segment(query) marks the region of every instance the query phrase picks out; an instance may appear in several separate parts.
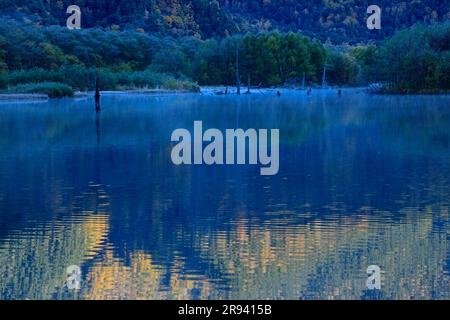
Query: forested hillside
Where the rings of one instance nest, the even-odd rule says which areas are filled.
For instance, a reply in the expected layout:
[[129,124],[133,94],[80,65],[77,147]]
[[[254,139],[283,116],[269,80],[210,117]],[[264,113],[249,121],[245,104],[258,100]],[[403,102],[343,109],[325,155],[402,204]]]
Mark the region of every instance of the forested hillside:
[[364,0],[203,0],[23,0],[0,0],[0,13],[27,21],[35,21],[44,25],[64,25],[67,17],[66,8],[73,4],[79,5],[82,11],[82,28],[101,27],[116,29],[134,29],[167,35],[178,36],[191,35],[204,38],[222,37],[236,33],[279,30],[283,32],[293,31],[325,41],[329,39],[334,43],[338,44],[343,42],[356,43],[382,39],[393,34],[395,30],[413,25],[418,22],[428,23],[450,19],[450,0],[418,0],[410,1],[388,0],[377,0],[376,4],[382,8],[382,30],[370,31],[366,28],[366,9],[372,2]]
[[[328,46],[297,33],[285,33],[273,32],[230,36],[219,40],[213,39],[201,40],[194,37],[163,37],[135,31],[114,31],[95,28],[71,31],[64,27],[38,27],[34,24],[26,24],[6,19],[0,19],[0,89],[9,87],[13,91],[24,91],[22,84],[47,82],[62,83],[79,90],[91,90],[96,76],[100,75],[102,90],[108,90],[162,86],[166,88],[192,89],[196,87],[188,81],[194,81],[201,85],[234,85],[236,81],[236,57],[238,53],[241,83],[261,86],[300,85],[304,79],[306,85],[321,84],[323,67],[326,62],[333,66],[327,77],[329,85],[365,85],[371,82],[386,81],[394,85],[395,91],[417,91],[450,90],[450,22],[440,23],[429,26],[419,25],[398,32],[379,45],[337,46]],[[30,90],[38,90],[32,86]]]
[[[367,1],[339,0],[305,1],[283,0],[97,0],[0,0],[0,72],[0,90],[8,92],[49,92],[55,96],[68,95],[74,90],[92,90],[95,79],[99,77],[101,90],[158,88],[198,90],[198,85],[236,85],[238,73],[241,85],[265,86],[322,85],[323,65],[332,66],[327,74],[327,85],[351,86],[382,82],[393,92],[433,92],[450,90],[450,25],[449,0],[441,1],[436,0],[404,2],[377,0],[383,10],[382,29],[369,31],[365,25]],[[82,10],[82,30],[70,30],[65,26],[67,17],[66,8],[71,4],[78,4]]]

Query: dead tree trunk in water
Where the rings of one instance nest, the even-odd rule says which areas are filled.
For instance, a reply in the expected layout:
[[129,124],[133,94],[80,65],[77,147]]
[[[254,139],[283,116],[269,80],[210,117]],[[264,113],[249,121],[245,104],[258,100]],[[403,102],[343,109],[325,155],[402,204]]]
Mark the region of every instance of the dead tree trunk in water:
[[326,63],[323,68],[322,81],[322,88],[324,88],[326,84],[326,70],[327,72]]
[[240,81],[239,64],[239,47],[237,47],[236,50],[236,78],[237,94],[240,95]]
[[101,110],[100,105],[100,96],[99,83],[99,79],[97,75],[95,83],[96,88],[95,91],[95,103],[96,111],[99,112]]
[[327,71],[329,70],[333,70],[334,68],[334,66],[330,64],[327,63],[328,60],[326,60],[324,65],[323,67],[322,84],[322,88],[325,88],[327,85],[326,77],[327,75]]
[[250,93],[251,81],[251,75],[252,74],[248,73],[248,82],[247,93]]

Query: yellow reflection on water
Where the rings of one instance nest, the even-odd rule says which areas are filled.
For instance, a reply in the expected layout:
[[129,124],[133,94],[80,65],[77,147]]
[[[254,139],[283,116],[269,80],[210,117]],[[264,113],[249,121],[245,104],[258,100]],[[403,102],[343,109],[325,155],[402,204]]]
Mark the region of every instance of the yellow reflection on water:
[[[188,299],[193,298],[268,299],[296,298],[348,299],[361,298],[365,291],[366,267],[373,264],[381,266],[383,273],[383,297],[397,299],[428,299],[437,291],[443,298],[449,298],[449,275],[445,271],[446,254],[449,249],[445,234],[433,232],[433,218],[448,221],[448,207],[403,208],[399,213],[400,220],[388,222],[389,212],[381,212],[367,206],[350,215],[342,216],[336,215],[319,219],[312,218],[301,224],[295,222],[295,215],[313,217],[314,213],[270,212],[273,219],[266,222],[248,220],[244,212],[233,222],[230,229],[216,230],[215,234],[202,234],[198,232],[191,237],[198,256],[209,267],[196,269],[186,264],[186,257],[176,252],[169,265],[158,262],[150,252],[128,248],[125,258],[117,252],[113,244],[108,242],[110,227],[109,197],[105,193],[96,191],[84,196],[92,201],[83,201],[91,209],[77,212],[69,217],[14,232],[0,244],[0,290],[4,297],[18,295],[30,299],[73,298],[90,299]],[[84,270],[82,290],[70,296],[65,288],[66,268],[70,265],[80,265]]]
[[82,265],[93,259],[103,246],[109,231],[108,216],[104,214],[93,214],[88,211],[82,216],[75,219],[64,219],[50,225],[36,225],[28,230],[16,231],[0,244],[0,271],[1,275],[0,289],[2,293],[7,292],[11,294],[21,293],[25,299],[49,299],[64,286],[66,279],[66,268],[71,265]]

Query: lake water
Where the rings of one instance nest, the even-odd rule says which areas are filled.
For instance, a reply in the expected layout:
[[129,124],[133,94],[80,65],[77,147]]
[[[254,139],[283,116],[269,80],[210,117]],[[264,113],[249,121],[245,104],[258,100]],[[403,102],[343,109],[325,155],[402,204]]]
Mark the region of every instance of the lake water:
[[[302,91],[282,91],[281,98],[271,91],[240,96],[186,95],[147,96],[141,95],[106,95],[102,97],[102,112],[96,115],[93,99],[69,99],[31,102],[1,102],[0,110],[0,299],[395,299],[450,299],[450,96],[369,96],[358,90],[345,90],[341,98],[333,91],[314,91],[310,97]],[[178,128],[192,129],[194,120],[202,120],[204,128],[280,128],[280,171],[276,176],[260,176],[259,166],[174,166],[171,161],[171,132]],[[368,265],[379,265],[382,271],[382,290],[369,290],[366,285]],[[81,267],[80,291],[68,290],[66,270],[71,264]]]

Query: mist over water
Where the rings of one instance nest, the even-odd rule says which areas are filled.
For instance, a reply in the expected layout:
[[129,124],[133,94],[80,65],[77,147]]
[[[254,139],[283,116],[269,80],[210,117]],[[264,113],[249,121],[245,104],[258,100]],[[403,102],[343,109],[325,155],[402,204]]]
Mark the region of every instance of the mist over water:
[[[93,99],[66,99],[24,103],[0,102],[0,299],[374,299],[450,299],[450,247],[449,243],[450,163],[450,96],[368,96],[361,90],[344,90],[340,98],[334,90],[315,91],[308,97],[304,91],[285,90],[279,98],[271,90],[239,96],[189,95],[106,95],[102,97],[102,112],[96,113]],[[174,166],[171,160],[171,133],[178,128],[191,128],[196,120],[202,120],[204,128],[280,129],[280,172],[274,176],[260,176],[259,166],[245,165],[225,166]],[[82,272],[81,290],[76,293],[65,288],[66,270],[69,265],[80,265]],[[381,292],[366,289],[366,270],[369,265],[379,265],[383,272]]]

